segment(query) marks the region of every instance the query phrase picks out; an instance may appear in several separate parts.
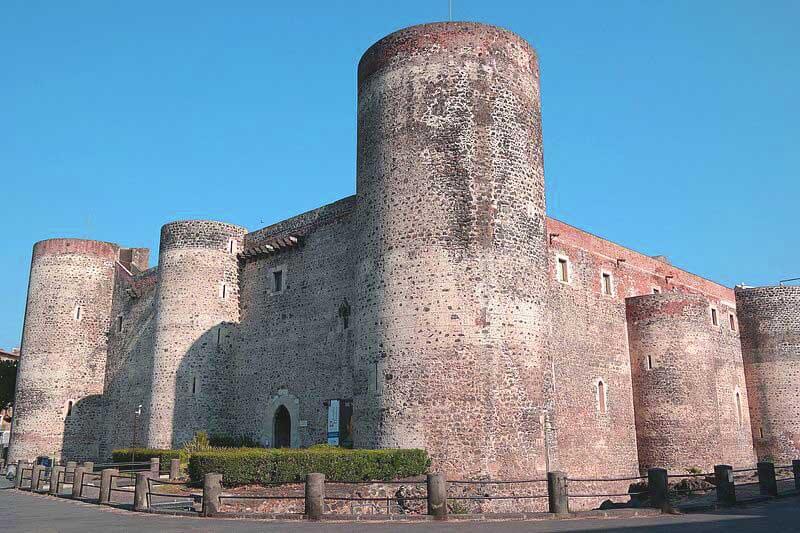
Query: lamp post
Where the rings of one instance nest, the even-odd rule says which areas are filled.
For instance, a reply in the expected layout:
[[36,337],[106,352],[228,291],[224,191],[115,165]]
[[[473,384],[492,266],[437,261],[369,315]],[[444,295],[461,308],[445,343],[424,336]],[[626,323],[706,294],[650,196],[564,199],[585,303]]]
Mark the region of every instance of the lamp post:
[[137,430],[137,425],[138,419],[141,414],[142,406],[140,403],[137,408],[134,412],[133,429],[132,443],[131,452],[132,453],[131,458],[131,463],[135,462],[135,453]]

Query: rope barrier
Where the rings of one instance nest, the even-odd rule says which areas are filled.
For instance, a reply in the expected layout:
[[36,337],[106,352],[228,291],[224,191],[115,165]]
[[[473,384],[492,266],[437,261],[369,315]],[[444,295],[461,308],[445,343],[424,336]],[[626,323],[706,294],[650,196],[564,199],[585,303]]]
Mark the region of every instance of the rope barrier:
[[685,474],[673,474],[667,475],[667,478],[676,478],[699,477],[714,477],[715,473],[689,473]]
[[484,481],[480,480],[475,481],[469,480],[447,480],[447,483],[456,484],[478,485],[493,484],[521,484],[538,483],[547,482],[547,479],[533,479],[531,480],[500,480],[492,481],[488,480]]
[[284,496],[262,495],[220,495],[220,500],[225,499],[245,500],[246,499],[270,500],[289,499],[294,500],[305,499],[305,496],[298,496],[294,495]]
[[549,495],[522,495],[500,496],[496,496],[489,495],[485,496],[448,496],[447,499],[450,500],[472,500],[476,501],[497,500],[524,499],[534,499],[547,498]]
[[586,498],[595,497],[627,497],[637,495],[648,494],[647,490],[642,492],[621,493],[611,494],[567,494],[568,497]]
[[635,477],[609,478],[567,478],[567,481],[590,482],[611,482],[620,481],[643,480],[649,478],[646,476],[639,476]]
[[[356,485],[381,484],[394,484],[399,485],[422,484],[427,484],[426,480],[418,481],[398,481],[394,480],[390,481],[343,481],[325,480],[325,484],[333,484]],[[299,482],[278,482],[262,483],[266,485],[271,484],[281,485],[279,484],[305,483],[301,481]]]

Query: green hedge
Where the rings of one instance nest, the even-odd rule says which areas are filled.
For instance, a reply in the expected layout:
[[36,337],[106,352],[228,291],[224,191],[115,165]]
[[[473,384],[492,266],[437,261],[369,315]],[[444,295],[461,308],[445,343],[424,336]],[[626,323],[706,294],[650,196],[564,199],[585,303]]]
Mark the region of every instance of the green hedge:
[[221,473],[225,486],[233,486],[274,482],[299,482],[305,480],[306,474],[314,472],[323,473],[329,480],[346,481],[389,480],[425,474],[430,465],[430,460],[423,449],[388,449],[374,450],[316,447],[308,449],[276,449],[250,448],[204,451],[193,453],[189,460],[189,474],[192,481],[198,483],[203,479],[206,473]]
[[132,449],[118,449],[112,451],[112,461],[116,463],[123,462],[131,462],[134,457],[136,462],[145,462],[154,457],[158,457],[162,465],[170,463],[170,459],[179,458],[183,464],[187,461],[187,457],[182,450],[135,448],[135,456]]

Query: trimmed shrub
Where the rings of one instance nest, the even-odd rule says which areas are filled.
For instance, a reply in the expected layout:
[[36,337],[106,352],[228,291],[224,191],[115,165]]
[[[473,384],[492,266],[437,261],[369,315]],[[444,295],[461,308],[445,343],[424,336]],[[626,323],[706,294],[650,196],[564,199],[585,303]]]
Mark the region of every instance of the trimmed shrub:
[[251,438],[246,436],[232,436],[224,434],[212,434],[209,438],[209,443],[211,447],[216,448],[261,448],[262,446],[258,442]]
[[158,457],[162,466],[169,463],[172,458],[180,458],[182,463],[186,463],[188,456],[181,450],[159,449],[136,448],[133,450],[128,448],[124,449],[112,450],[112,461],[116,463],[125,462],[131,462],[134,457],[137,462],[145,462],[154,457]]
[[303,482],[308,473],[316,472],[324,474],[327,479],[337,481],[351,481],[390,480],[425,474],[430,465],[430,460],[423,449],[391,449],[369,450],[320,447],[308,449],[275,449],[253,448],[213,450],[193,453],[189,460],[189,473],[191,481],[199,483],[207,473],[221,473],[226,486],[279,482]]

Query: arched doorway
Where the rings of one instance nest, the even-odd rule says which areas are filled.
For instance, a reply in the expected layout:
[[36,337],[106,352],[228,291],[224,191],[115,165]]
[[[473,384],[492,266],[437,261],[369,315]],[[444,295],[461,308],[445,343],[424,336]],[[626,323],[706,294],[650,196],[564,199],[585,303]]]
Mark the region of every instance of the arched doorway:
[[291,417],[289,411],[285,406],[281,405],[275,412],[273,433],[274,437],[274,448],[284,448],[291,447]]

